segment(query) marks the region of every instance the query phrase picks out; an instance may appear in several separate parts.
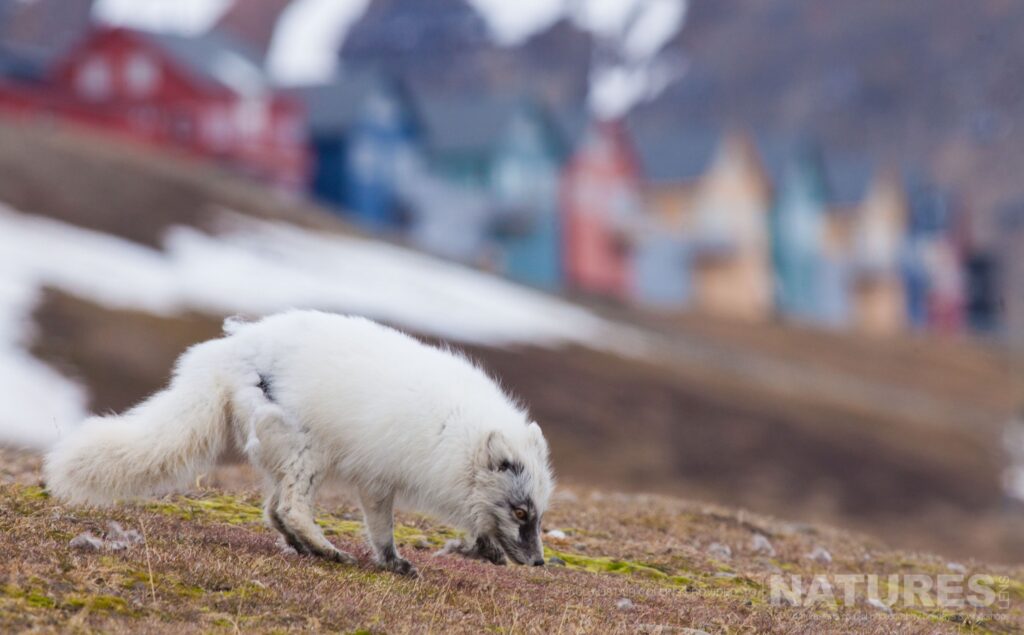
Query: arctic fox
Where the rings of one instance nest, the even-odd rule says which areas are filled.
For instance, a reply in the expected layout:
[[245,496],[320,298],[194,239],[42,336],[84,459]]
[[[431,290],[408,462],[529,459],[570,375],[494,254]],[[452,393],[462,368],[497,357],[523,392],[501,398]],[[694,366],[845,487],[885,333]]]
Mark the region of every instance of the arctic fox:
[[180,357],[169,386],[121,415],[91,418],[54,447],[45,460],[45,481],[53,495],[74,503],[97,504],[171,491],[208,467],[233,442],[266,477],[265,518],[296,551],[350,564],[355,558],[330,544],[314,521],[313,500],[324,480],[333,478],[353,488],[362,506],[369,541],[380,568],[413,576],[417,570],[396,552],[393,537],[393,505],[428,512],[466,532],[468,540],[451,544],[448,550],[497,563],[544,564],[540,527],[553,485],[547,445],[540,428],[485,373],[457,353],[431,346],[367,319],[310,311],[290,311],[250,323],[227,320],[224,337],[195,345]]

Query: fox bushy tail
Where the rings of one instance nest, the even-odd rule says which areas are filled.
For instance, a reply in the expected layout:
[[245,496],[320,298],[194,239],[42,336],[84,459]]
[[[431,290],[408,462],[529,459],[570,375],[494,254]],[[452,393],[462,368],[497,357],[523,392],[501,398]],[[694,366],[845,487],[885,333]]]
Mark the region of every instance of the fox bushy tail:
[[188,481],[210,466],[225,448],[230,436],[229,387],[222,377],[230,365],[230,340],[221,339],[194,345],[179,359],[170,385],[123,414],[90,418],[70,434],[58,441],[45,458],[44,473],[47,487],[52,494],[69,502],[99,505],[112,503],[116,500],[164,493]]

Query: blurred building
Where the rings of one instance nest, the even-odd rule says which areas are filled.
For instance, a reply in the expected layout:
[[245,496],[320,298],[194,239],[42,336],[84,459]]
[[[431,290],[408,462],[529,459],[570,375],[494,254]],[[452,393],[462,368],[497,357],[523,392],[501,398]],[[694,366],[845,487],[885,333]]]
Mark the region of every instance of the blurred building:
[[392,231],[400,227],[407,219],[398,195],[398,179],[403,163],[407,163],[416,143],[419,130],[412,104],[404,88],[397,80],[374,70],[345,70],[328,83],[296,89],[289,92],[304,104],[308,116],[310,149],[315,159],[310,186],[312,194],[320,200],[348,213],[357,223],[371,230]]
[[598,295],[625,300],[629,298],[631,275],[629,229],[644,214],[640,169],[623,126],[616,122],[594,122],[587,130],[565,168],[561,192],[565,231],[564,258],[568,282],[574,289]]
[[0,108],[11,114],[32,118],[48,117],[95,127],[143,142],[213,159],[236,170],[289,189],[304,187],[308,162],[305,144],[305,121],[301,106],[272,89],[258,62],[248,55],[244,47],[216,32],[197,37],[149,33],[120,28],[96,27],[61,57],[53,61],[38,81],[30,83],[9,79],[0,84]]

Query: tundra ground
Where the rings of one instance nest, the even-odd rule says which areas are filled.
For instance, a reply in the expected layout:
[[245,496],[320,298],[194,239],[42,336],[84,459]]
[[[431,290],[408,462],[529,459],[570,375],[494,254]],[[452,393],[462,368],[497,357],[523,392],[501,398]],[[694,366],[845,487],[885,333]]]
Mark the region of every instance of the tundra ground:
[[[968,561],[955,563],[934,556],[892,550],[871,539],[822,527],[788,523],[757,515],[658,496],[613,494],[573,487],[561,488],[544,522],[545,529],[562,532],[546,539],[547,555],[563,563],[542,568],[493,565],[433,554],[454,532],[418,515],[401,514],[396,535],[402,551],[420,568],[421,578],[412,581],[373,569],[362,541],[359,511],[338,494],[326,495],[320,521],[332,542],[361,556],[362,567],[343,566],[283,552],[274,534],[262,525],[258,496],[244,467],[219,469],[186,495],[101,510],[62,506],[39,486],[38,457],[4,450],[0,458],[0,632],[279,632],[308,631],[353,632],[657,633],[814,632],[874,633],[1017,632],[1024,627],[1024,569]],[[989,607],[941,607],[924,598],[911,607],[898,602],[890,611],[867,603],[862,586],[851,604],[839,593],[810,607],[773,603],[769,591],[772,575],[800,576],[858,574],[935,576],[949,573],[985,574],[998,602]],[[140,541],[90,550],[73,548],[69,542],[86,532],[102,539],[112,520],[141,536]]]

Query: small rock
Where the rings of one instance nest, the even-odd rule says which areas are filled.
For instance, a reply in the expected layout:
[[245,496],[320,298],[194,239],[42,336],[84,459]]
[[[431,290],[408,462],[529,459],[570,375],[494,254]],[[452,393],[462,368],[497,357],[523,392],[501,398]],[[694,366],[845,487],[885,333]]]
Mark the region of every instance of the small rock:
[[949,562],[946,566],[948,570],[955,573],[962,574],[966,573],[966,567],[959,563],[953,562]]
[[867,598],[867,604],[873,607],[886,613],[892,613],[892,609],[887,605],[877,598]]
[[767,537],[761,534],[754,534],[751,539],[751,543],[750,544],[751,548],[754,552],[764,554],[768,556],[774,556],[776,552],[772,544]]
[[546,537],[557,540],[562,540],[566,539],[567,535],[564,531],[557,529],[553,529],[546,532]]
[[783,526],[783,532],[791,535],[796,534],[814,534],[818,532],[814,526],[807,523],[801,523],[789,523]]
[[707,551],[708,555],[719,560],[730,560],[732,555],[731,548],[727,545],[716,542],[709,544]]
[[575,543],[573,546],[574,549],[580,551],[586,551],[587,547],[588,546],[584,543]]
[[566,566],[566,562],[562,559],[558,557],[553,556],[548,559],[548,564],[555,566]]
[[806,554],[807,558],[816,562],[824,564],[831,563],[833,559],[831,554],[824,548],[820,546],[816,546],[810,553]]
[[131,546],[142,542],[142,537],[136,530],[125,530],[117,521],[110,521],[108,525],[103,541],[103,548],[108,551],[119,551],[127,549]]
[[635,605],[630,599],[626,598],[621,598],[616,601],[616,607],[620,610],[628,611],[633,609]]
[[432,547],[431,543],[424,538],[419,538],[412,543],[413,548],[417,550],[427,550]]
[[733,579],[737,577],[736,573],[725,571],[719,571],[714,574],[714,578],[725,579]]
[[73,538],[69,543],[70,548],[86,551],[101,551],[104,547],[104,541],[88,532],[85,532]]

